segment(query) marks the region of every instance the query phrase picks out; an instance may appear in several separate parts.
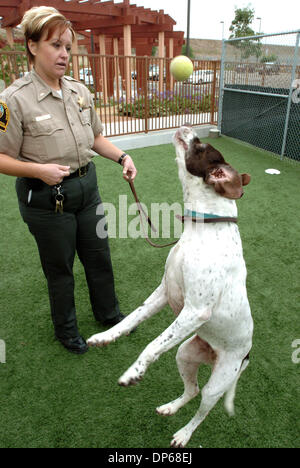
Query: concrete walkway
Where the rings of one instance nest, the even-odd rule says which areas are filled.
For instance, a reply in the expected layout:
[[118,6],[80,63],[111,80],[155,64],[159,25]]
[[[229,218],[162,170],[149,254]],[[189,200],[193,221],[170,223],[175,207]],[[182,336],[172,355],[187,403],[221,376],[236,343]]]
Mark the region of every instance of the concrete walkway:
[[[109,141],[113,142],[116,146],[121,148],[125,151],[133,149],[141,148],[166,144],[172,143],[172,139],[177,129],[168,129],[170,130],[152,131],[148,133],[142,133],[126,135],[119,136],[113,137],[107,137]],[[202,125],[193,127],[200,139],[208,137],[211,129],[216,129],[216,126],[208,124],[209,125]]]

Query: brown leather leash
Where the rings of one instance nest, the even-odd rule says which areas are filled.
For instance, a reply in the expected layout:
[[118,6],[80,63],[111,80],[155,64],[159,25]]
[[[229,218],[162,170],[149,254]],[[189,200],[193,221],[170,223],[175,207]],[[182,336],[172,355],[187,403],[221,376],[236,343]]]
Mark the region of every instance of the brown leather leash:
[[144,214],[145,218],[147,221],[153,232],[157,232],[157,230],[153,225],[149,217],[145,212],[141,204],[136,192],[133,181],[129,179],[129,184],[133,195],[135,199],[139,213],[141,221],[141,224],[143,231],[145,239],[152,247],[159,248],[163,248],[171,246],[176,244],[179,240],[179,239],[173,242],[167,244],[159,245],[152,242],[145,231],[143,224],[142,213]]
[[[141,224],[143,231],[145,239],[152,247],[159,248],[163,248],[167,247],[172,246],[178,243],[179,239],[173,242],[161,245],[156,244],[151,241],[148,236],[144,229],[143,222],[142,214],[143,214],[153,232],[157,232],[157,229],[153,225],[150,218],[144,210],[138,197],[132,180],[128,180],[132,193],[136,202],[140,217],[141,221]],[[183,224],[185,220],[190,220],[193,222],[198,223],[200,222],[206,224],[211,223],[230,222],[237,223],[239,219],[232,217],[221,217],[221,216],[210,218],[201,217],[187,216],[176,215],[176,218],[180,220]]]

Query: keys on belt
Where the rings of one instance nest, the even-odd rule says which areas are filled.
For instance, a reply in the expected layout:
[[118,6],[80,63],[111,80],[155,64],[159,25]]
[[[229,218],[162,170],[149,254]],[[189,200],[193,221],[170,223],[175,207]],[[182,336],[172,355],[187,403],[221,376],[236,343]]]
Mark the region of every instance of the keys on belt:
[[[54,198],[55,208],[55,213],[58,213],[63,214],[63,204],[66,198],[62,185],[58,184],[53,187],[52,198],[53,196],[52,201]],[[85,166],[80,168],[73,173],[69,176],[65,177],[64,180],[71,179],[77,177],[81,178],[86,176],[88,172],[89,168],[89,163]]]
[[61,191],[62,189],[61,185],[56,185],[54,188],[55,192],[54,197],[56,205],[55,208],[55,213],[58,213],[63,214],[63,203],[65,199],[65,197],[62,193]]
[[[63,214],[64,210],[64,202],[66,198],[64,192],[64,190],[62,186],[58,184],[53,187],[53,195],[55,206],[55,213],[58,213]],[[78,169],[70,175],[69,176],[64,178],[64,180],[68,179],[72,179],[76,177],[84,177],[87,175],[89,168],[89,164],[87,164],[87,165]]]

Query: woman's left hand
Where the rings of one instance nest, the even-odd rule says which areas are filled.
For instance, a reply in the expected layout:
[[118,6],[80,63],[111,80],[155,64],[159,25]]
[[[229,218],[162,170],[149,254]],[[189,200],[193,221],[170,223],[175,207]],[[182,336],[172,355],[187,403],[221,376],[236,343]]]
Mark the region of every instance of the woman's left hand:
[[123,178],[127,181],[133,181],[135,178],[137,174],[137,170],[133,162],[132,158],[128,155],[127,154],[122,163],[123,169]]

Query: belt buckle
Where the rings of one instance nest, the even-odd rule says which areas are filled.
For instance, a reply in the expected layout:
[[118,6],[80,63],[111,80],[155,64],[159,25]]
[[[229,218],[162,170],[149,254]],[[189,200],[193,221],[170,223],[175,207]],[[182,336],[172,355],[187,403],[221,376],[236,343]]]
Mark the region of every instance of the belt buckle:
[[85,166],[83,167],[78,169],[78,173],[80,178],[83,177],[85,177],[87,173],[87,166]]

